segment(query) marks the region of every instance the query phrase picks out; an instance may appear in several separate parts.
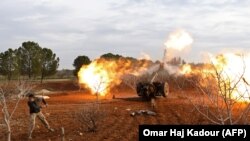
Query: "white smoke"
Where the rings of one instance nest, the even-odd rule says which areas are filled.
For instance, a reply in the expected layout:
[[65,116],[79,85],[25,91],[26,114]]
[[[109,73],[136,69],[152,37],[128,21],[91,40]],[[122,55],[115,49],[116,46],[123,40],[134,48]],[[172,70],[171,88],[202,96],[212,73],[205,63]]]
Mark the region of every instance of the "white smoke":
[[[163,44],[165,45],[163,60],[162,64],[156,64],[148,68],[140,73],[140,75],[148,74],[151,75],[155,72],[159,71],[161,68],[162,67],[170,73],[168,74],[180,74],[180,70],[179,66],[175,66],[167,64],[168,61],[174,57],[178,57],[185,52],[186,49],[190,48],[193,42],[193,38],[191,37],[189,33],[184,30],[180,29],[177,29],[169,34],[167,41]],[[148,54],[144,53],[141,53],[139,59],[142,59],[151,60],[151,58]]]
[[141,75],[147,74],[151,75],[155,72],[157,72],[160,68],[160,64],[156,64],[152,66],[151,66],[146,70],[142,72],[141,71]]
[[176,50],[181,51],[192,44],[193,43],[193,39],[190,35],[190,34],[183,30],[179,29],[171,33],[170,34],[168,37],[167,41],[164,43],[166,47],[167,48],[171,48]]
[[177,57],[181,56],[187,52],[190,47],[191,49],[192,42],[193,44],[193,39],[189,33],[182,29],[177,29],[169,34],[167,41],[164,43],[165,47],[164,53],[163,62],[164,69],[168,70],[170,74],[179,74],[179,66],[173,66],[166,63],[171,60],[173,57]]
[[165,50],[164,57],[163,61],[166,62],[173,58],[174,57],[180,56],[181,54],[185,53],[186,50],[191,47],[192,43],[193,43],[193,39],[189,33],[182,29],[178,29],[170,33],[167,40],[164,44],[165,46]]
[[170,75],[175,74],[180,74],[180,70],[179,66],[168,65],[164,65],[164,68],[166,71],[167,69]]
[[141,52],[139,59],[140,60],[151,60],[151,59],[150,55],[147,54],[143,52]]

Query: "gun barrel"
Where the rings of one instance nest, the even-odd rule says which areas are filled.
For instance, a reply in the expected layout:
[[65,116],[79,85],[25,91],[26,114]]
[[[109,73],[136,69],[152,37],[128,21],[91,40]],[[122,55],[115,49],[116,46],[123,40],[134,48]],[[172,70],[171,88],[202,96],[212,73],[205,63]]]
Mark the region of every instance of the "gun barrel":
[[150,82],[153,83],[156,77],[157,75],[158,77],[158,73],[155,73],[155,74],[151,80]]

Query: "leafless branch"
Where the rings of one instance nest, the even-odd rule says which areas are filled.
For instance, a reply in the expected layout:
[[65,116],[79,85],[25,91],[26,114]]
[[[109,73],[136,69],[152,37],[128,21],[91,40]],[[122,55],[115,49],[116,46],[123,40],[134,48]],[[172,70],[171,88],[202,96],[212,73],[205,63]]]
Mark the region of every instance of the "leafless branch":
[[[230,124],[247,123],[248,117],[249,117],[250,105],[249,103],[239,103],[238,101],[242,100],[242,99],[246,98],[245,95],[249,96],[248,88],[245,92],[240,92],[238,89],[239,85],[242,85],[242,81],[247,85],[249,85],[244,78],[246,68],[244,60],[243,63],[243,71],[238,73],[231,79],[228,73],[222,69],[218,70],[212,63],[213,69],[214,67],[214,72],[205,75],[205,77],[203,73],[203,77],[196,76],[196,79],[187,79],[188,82],[194,86],[197,90],[199,97],[198,102],[194,102],[191,98],[187,97],[197,111],[204,117],[208,119],[211,123],[218,124]],[[237,93],[237,97],[233,94]]]
[[[0,100],[3,116],[4,122],[7,128],[7,141],[10,141],[11,139],[11,122],[14,114],[17,108],[20,101],[32,88],[29,84],[22,82],[19,83],[14,85],[9,82],[7,83],[5,83],[0,86]],[[11,112],[9,106],[10,104],[15,104]]]
[[101,120],[106,116],[104,111],[99,108],[99,105],[95,104],[91,105],[88,105],[90,106],[84,108],[78,115],[78,119],[80,122],[82,124],[88,128],[86,129],[90,132],[96,132],[97,130],[98,125]]

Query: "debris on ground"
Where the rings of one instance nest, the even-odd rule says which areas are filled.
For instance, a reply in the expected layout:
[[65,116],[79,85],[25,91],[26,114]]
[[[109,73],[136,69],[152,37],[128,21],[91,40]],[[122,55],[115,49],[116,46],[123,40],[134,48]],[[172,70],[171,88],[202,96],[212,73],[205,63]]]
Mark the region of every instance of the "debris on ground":
[[51,98],[49,96],[41,95],[37,95],[34,97],[40,98],[47,99]]
[[42,89],[42,90],[35,92],[38,94],[47,94],[52,92],[46,89]]
[[156,114],[157,113],[149,110],[139,110],[137,111],[131,112],[130,114],[131,116],[142,115],[148,115],[155,116]]
[[127,108],[126,111],[131,111],[131,109],[129,108]]

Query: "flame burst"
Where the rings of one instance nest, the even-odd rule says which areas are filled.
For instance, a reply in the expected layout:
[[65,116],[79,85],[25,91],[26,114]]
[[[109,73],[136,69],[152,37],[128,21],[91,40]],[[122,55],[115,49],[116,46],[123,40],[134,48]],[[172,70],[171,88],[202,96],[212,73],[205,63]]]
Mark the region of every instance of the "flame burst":
[[211,64],[196,68],[192,68],[192,66],[188,64],[183,65],[181,68],[180,73],[186,75],[186,76],[194,74],[194,75],[198,75],[205,78],[208,74],[216,74],[215,69],[220,76],[220,79],[224,81],[226,83],[220,84],[219,84],[222,89],[221,91],[228,91],[228,94],[231,90],[233,94],[230,94],[229,98],[233,99],[240,102],[250,102],[250,71],[250,66],[248,66],[250,63],[250,54],[246,55],[241,55],[230,53],[226,54],[224,54],[213,57],[211,57]]
[[182,66],[181,67],[180,73],[183,74],[191,74],[192,72],[192,70],[191,65],[187,64],[185,64]]
[[250,63],[250,57],[249,55],[245,56],[236,54],[232,54],[228,53],[229,54],[225,54],[214,57],[211,60],[212,62],[216,68],[221,74],[222,79],[226,80],[226,82],[228,86],[222,86],[228,88],[233,88],[233,92],[231,96],[233,100],[234,99],[240,101],[246,101],[250,102],[250,98],[249,94],[250,90],[250,86],[248,83],[250,80],[250,73],[249,75],[250,70],[249,66],[246,65]]
[[113,60],[97,59],[90,64],[86,66],[81,66],[83,67],[79,70],[78,75],[80,85],[83,85],[90,89],[92,94],[97,94],[103,96],[108,94],[113,87],[119,85],[121,82],[121,76],[128,73],[136,75],[145,70],[147,66],[147,62],[140,61],[135,64],[130,60],[125,59]]

